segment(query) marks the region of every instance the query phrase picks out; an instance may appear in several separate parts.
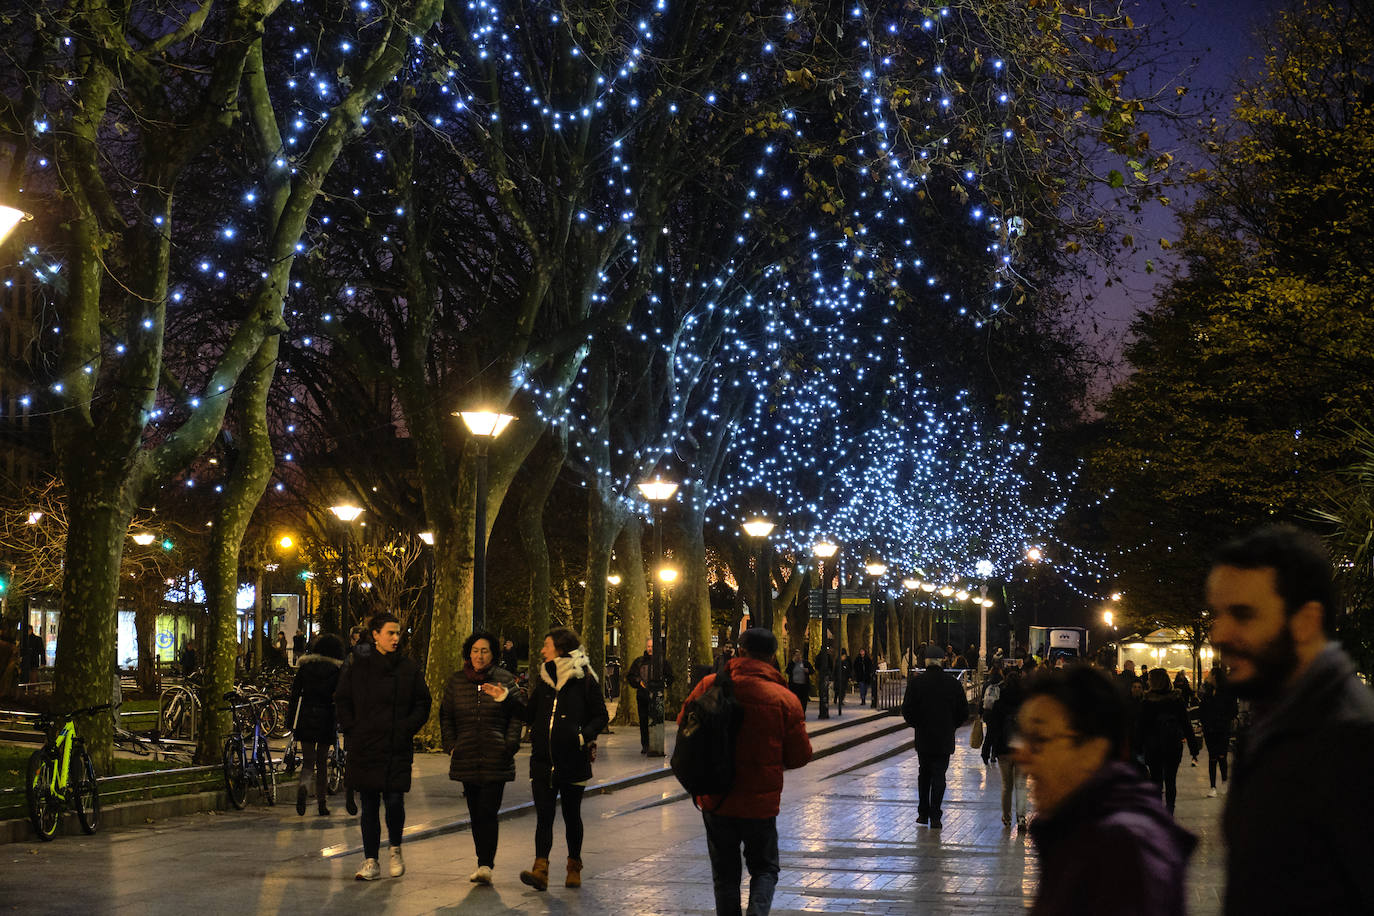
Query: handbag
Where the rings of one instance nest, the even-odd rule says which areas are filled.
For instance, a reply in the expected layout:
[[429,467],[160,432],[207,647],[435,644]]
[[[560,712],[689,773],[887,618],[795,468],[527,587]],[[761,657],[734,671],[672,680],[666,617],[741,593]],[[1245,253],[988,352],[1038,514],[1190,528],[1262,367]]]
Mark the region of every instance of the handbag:
[[984,738],[984,726],[981,717],[975,719],[972,728],[970,738],[970,748],[977,749],[981,748]]

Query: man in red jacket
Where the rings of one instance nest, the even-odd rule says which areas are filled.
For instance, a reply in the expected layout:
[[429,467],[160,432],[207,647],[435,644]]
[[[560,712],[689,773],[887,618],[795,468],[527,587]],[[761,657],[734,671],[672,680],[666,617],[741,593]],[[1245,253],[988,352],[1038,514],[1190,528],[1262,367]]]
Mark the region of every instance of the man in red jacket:
[[[739,888],[742,875],[740,848],[750,875],[748,915],[768,916],[780,871],[776,818],[779,812],[784,770],[802,767],[811,760],[812,748],[805,728],[802,707],[776,666],[777,641],[770,629],[752,627],[740,635],[740,656],[728,662],[728,669],[743,716],[736,747],[734,786],[724,796],[700,796],[695,800],[703,812],[717,911],[720,916],[739,916],[741,909]],[[715,682],[714,673],[703,679],[687,699],[684,709]]]

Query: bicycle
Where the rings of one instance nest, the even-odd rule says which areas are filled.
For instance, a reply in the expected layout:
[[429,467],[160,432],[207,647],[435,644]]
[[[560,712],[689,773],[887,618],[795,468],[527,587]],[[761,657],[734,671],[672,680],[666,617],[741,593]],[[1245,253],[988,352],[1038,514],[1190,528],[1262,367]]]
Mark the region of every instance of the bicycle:
[[[327,790],[330,795],[337,794],[342,784],[346,763],[346,756],[341,735],[336,731],[333,744],[327,750]],[[297,741],[293,732],[283,755],[282,762],[285,773],[289,776],[293,775],[302,764],[302,757],[297,748]]]
[[[48,733],[44,745],[31,755],[28,762],[26,781],[26,794],[29,817],[41,841],[49,841],[54,838],[60,816],[65,809],[70,808],[76,812],[82,831],[90,836],[98,830],[100,815],[100,798],[97,773],[83,740],[76,732],[74,720],[77,716],[89,715],[112,708],[113,704],[107,703],[55,716],[42,716],[39,720],[40,729]],[[74,761],[77,770],[71,772]]]
[[249,786],[260,788],[267,806],[274,805],[276,800],[275,771],[263,723],[262,709],[269,701],[263,697],[245,697],[236,691],[231,691],[223,696],[233,714],[234,729],[224,742],[223,763],[226,790],[231,804],[237,809],[245,808]]

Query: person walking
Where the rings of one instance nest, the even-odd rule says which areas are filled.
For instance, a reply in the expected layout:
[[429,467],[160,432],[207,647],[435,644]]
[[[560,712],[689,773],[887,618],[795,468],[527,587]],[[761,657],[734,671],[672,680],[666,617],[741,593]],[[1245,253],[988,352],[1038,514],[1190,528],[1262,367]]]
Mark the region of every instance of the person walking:
[[359,880],[376,880],[382,873],[379,865],[381,810],[384,805],[390,851],[389,874],[393,877],[403,876],[405,869],[401,848],[405,817],[404,794],[410,790],[414,738],[431,714],[431,697],[418,664],[399,653],[400,627],[396,616],[382,611],[369,620],[372,649],[367,655],[356,655],[341,675],[335,697],[337,720],[347,739],[346,783],[361,799],[361,828],[365,860],[355,877]]
[[869,656],[865,647],[859,647],[852,663],[852,673],[854,681],[859,693],[859,706],[862,707],[866,705],[867,692],[872,683],[876,669],[872,660]]
[[810,689],[810,678],[815,669],[805,658],[801,649],[795,649],[785,671],[788,687],[798,699],[804,716],[808,705]]
[[852,674],[852,662],[846,649],[841,648],[834,668],[834,698],[837,715],[842,715],[843,702],[847,695]]
[[[629,684],[635,691],[637,717],[639,722],[641,753],[646,755],[650,752],[649,741],[649,730],[652,724],[662,719],[662,711],[654,709],[651,682],[653,651],[653,641],[651,637],[646,640],[644,653],[632,662],[626,676]],[[663,684],[665,688],[673,682],[673,676],[670,664],[664,659],[662,665]]]
[[301,758],[301,766],[296,795],[296,812],[302,817],[305,813],[311,782],[313,776],[319,816],[328,816],[328,756],[336,734],[335,694],[341,674],[342,662],[345,652],[342,641],[338,636],[326,633],[316,638],[312,653],[302,654],[292,683],[288,715]]
[[993,714],[1000,698],[1004,676],[999,668],[993,668],[988,673],[980,701],[980,714],[985,724],[985,734],[981,750],[981,756],[985,765],[991,765],[998,757],[1001,719]]
[[1212,615],[1211,641],[1228,673],[1233,695],[1251,702],[1252,719],[1238,746],[1221,825],[1227,848],[1224,912],[1230,916],[1258,913],[1374,913],[1374,885],[1367,874],[1374,857],[1374,834],[1368,822],[1374,799],[1374,694],[1360,681],[1352,661],[1331,636],[1344,606],[1337,597],[1331,561],[1319,537],[1287,525],[1265,528],[1223,546],[1216,554],[1206,584],[1206,601]]
[[[729,677],[742,712],[735,751],[734,778],[730,790],[722,796],[700,796],[693,800],[702,811],[718,916],[740,916],[741,849],[750,876],[747,913],[768,916],[780,870],[777,823],[785,770],[803,767],[813,756],[800,703],[774,664],[778,641],[770,629],[748,628],[739,636],[740,655],[728,663]],[[681,726],[687,707],[715,683],[715,673],[701,680],[688,697],[676,720]]]
[[45,659],[45,653],[42,639],[35,633],[31,624],[26,622],[22,625],[20,639],[18,645],[20,656],[20,682],[29,683],[37,670],[43,666]]
[[1128,913],[1140,916],[1182,916],[1186,911],[1185,872],[1197,839],[1177,825],[1161,805],[1157,790],[1141,779],[1134,767],[1122,760],[1129,725],[1124,694],[1106,673],[1084,665],[1045,672],[1030,681],[1020,708],[1014,758],[1030,777],[1038,816],[1028,829],[1039,855],[1040,877],[1031,916],[1077,916],[1081,914]]
[[298,626],[297,630],[292,640],[292,664],[296,666],[300,666],[302,657],[306,654],[307,648],[307,639],[303,626]]
[[[367,624],[359,624],[351,627],[349,635],[349,646],[343,664],[343,670],[347,671],[356,658],[370,655],[373,649]],[[352,786],[345,784],[345,807],[348,815],[355,816],[359,813],[356,799],[356,794]],[[345,756],[347,754],[347,735],[344,739]]]
[[499,666],[512,675],[517,675],[520,658],[514,643],[512,639],[505,639],[501,651]]
[[499,836],[499,813],[506,784],[516,778],[515,756],[520,746],[524,706],[523,694],[510,670],[496,665],[494,636],[480,631],[467,637],[462,648],[465,665],[448,679],[440,707],[442,747],[450,757],[449,779],[463,783],[478,867],[470,876],[470,882],[491,885]]
[[526,709],[525,721],[531,726],[530,770],[536,815],[535,858],[532,868],[519,874],[522,882],[540,891],[547,890],[556,807],[561,803],[568,854],[565,887],[581,887],[583,826],[580,809],[584,789],[592,774],[591,762],[595,759],[597,737],[610,721],[602,692],[576,632],[558,626],[547,633],[541,648],[542,665]]
[[1219,769],[1222,783],[1226,783],[1228,776],[1228,758],[1233,727],[1238,711],[1238,703],[1229,688],[1224,668],[1218,665],[1212,668],[1201,689],[1199,705],[1199,719],[1208,756],[1209,784],[1208,797],[1217,797],[1217,777]]
[[1017,732],[1018,718],[1024,695],[1022,674],[1014,666],[1004,672],[997,701],[986,714],[988,721],[988,733],[995,736],[993,752],[999,767],[1001,782],[1001,800],[1002,822],[1005,827],[1012,826],[1013,810],[1017,827],[1023,830],[1027,827],[1028,793],[1026,772],[1013,753]]
[[1177,773],[1181,763],[1188,722],[1188,711],[1182,693],[1172,687],[1167,673],[1163,668],[1157,667],[1149,672],[1149,689],[1145,692],[1138,710],[1141,745],[1151,779],[1162,791],[1168,813],[1174,813],[1177,793]]
[[954,678],[944,672],[942,665],[945,655],[936,647],[927,649],[926,670],[909,678],[902,706],[903,719],[915,729],[915,745],[918,761],[918,799],[917,822],[939,830],[942,826],[942,805],[949,762],[955,747],[954,739],[957,728],[968,719],[969,711],[963,688]]

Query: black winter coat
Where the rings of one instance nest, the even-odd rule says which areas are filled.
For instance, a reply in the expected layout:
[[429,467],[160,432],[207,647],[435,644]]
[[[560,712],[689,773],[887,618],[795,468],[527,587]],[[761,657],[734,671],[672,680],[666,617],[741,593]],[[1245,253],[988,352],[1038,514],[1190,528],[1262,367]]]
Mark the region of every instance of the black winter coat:
[[1241,737],[1223,815],[1223,830],[1227,847],[1226,914],[1284,913],[1374,914],[1374,884],[1369,877],[1370,862],[1374,862],[1374,833],[1369,824],[1374,798],[1374,694],[1358,680],[1350,658],[1332,642],[1275,704],[1257,708],[1252,725]]
[[[524,696],[513,675],[505,669],[492,665],[479,674],[467,666],[452,675],[446,685],[440,708],[440,719],[443,749],[451,758],[449,777],[456,781],[484,783],[509,782],[515,779],[515,756],[519,749],[524,715]],[[509,691],[505,700],[499,702],[480,691],[480,684],[488,682],[504,687]]]
[[855,683],[868,683],[872,682],[876,667],[872,658],[866,655],[854,655],[851,661],[851,673]]
[[1019,678],[1006,679],[1001,683],[999,696],[995,704],[985,711],[984,718],[993,742],[991,752],[999,757],[1010,757],[1012,750],[1012,742],[1017,732],[1017,720],[1024,697]]
[[335,698],[339,726],[347,738],[346,784],[353,789],[365,791],[406,792],[410,789],[414,738],[431,713],[431,697],[418,665],[398,652],[382,653],[374,651],[367,655],[358,655],[341,675]]
[[1183,751],[1183,742],[1191,734],[1189,716],[1184,696],[1180,691],[1172,689],[1166,692],[1149,691],[1143,697],[1138,708],[1138,725],[1142,752],[1147,760],[1160,760],[1167,762],[1181,759]]
[[[1040,857],[1040,882],[1031,916],[1110,914],[1114,916],[1182,916],[1185,912],[1185,868],[1197,839],[1177,825],[1160,802],[1157,788],[1141,779],[1131,765],[1112,761],[1046,815],[1036,817],[1029,830]],[[1254,913],[1277,911],[1263,908]]]
[[302,656],[298,670],[293,680],[287,719],[298,741],[332,743],[335,738],[336,724],[334,696],[341,674],[342,662],[326,655],[309,654]]
[[1233,731],[1234,722],[1238,711],[1238,702],[1229,689],[1218,690],[1213,683],[1205,683],[1202,688],[1199,704],[1198,715],[1204,734],[1214,737],[1229,738]]
[[964,689],[954,677],[946,673],[938,666],[931,666],[920,674],[909,677],[902,707],[903,719],[914,728],[917,753],[937,755],[953,754],[955,746],[955,730],[968,719],[969,711]]
[[580,650],[541,665],[538,678],[526,708],[526,721],[530,724],[531,754],[530,767],[531,779],[546,784],[586,782],[592,774],[587,748],[607,725],[609,719],[600,685],[591,670],[586,655]]

